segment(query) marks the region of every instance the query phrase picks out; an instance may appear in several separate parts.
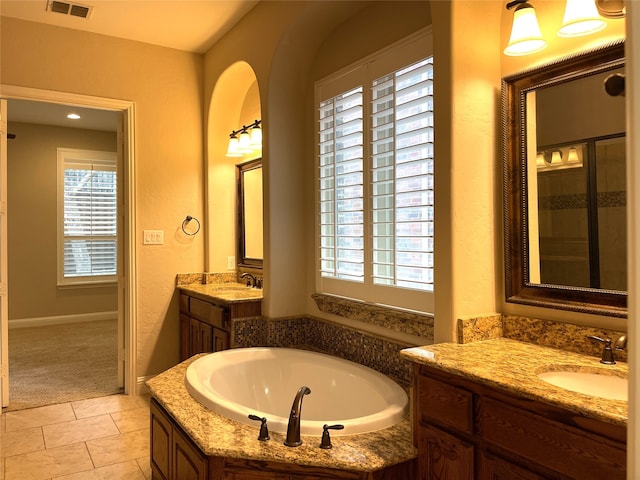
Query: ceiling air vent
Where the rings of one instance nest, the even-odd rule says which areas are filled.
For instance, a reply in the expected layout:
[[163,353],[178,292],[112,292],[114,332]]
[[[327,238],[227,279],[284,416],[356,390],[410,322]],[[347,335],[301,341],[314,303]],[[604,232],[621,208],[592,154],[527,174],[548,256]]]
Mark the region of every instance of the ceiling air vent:
[[91,7],[83,5],[55,0],[49,0],[47,4],[47,10],[51,12],[83,18],[88,18],[91,12]]

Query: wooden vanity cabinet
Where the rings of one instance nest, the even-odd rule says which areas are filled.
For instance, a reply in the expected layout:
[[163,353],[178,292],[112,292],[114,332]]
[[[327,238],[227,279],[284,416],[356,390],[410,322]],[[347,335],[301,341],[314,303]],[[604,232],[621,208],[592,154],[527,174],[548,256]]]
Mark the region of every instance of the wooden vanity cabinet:
[[180,357],[182,361],[196,354],[224,350],[230,348],[230,328],[232,319],[250,316],[259,316],[261,312],[261,301],[232,304],[215,303],[181,293],[180,298]]
[[425,365],[414,364],[414,406],[414,440],[418,449],[418,479],[423,480],[490,480],[555,480],[626,479],[626,428],[585,417],[552,405],[519,397]]
[[208,480],[208,461],[198,448],[181,430],[174,427],[174,422],[158,403],[152,398],[150,408],[151,462],[152,480],[169,480],[173,479],[188,480]]
[[164,409],[154,397],[150,404],[150,460],[153,480],[402,480],[413,480],[415,476],[414,460],[391,466],[374,472],[348,471],[268,461],[206,456],[200,449],[187,435],[179,425]]

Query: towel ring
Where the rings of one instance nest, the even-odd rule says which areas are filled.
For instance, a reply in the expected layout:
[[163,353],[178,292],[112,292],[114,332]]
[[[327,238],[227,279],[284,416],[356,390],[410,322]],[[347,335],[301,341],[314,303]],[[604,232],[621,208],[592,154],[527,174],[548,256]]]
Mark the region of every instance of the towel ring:
[[[186,216],[185,220],[183,220],[181,228],[184,233],[189,236],[194,236],[199,232],[200,228],[200,223],[198,219],[194,217],[190,216]],[[192,220],[196,222],[197,223],[197,227],[196,229],[193,233],[189,233],[186,229],[186,227]]]

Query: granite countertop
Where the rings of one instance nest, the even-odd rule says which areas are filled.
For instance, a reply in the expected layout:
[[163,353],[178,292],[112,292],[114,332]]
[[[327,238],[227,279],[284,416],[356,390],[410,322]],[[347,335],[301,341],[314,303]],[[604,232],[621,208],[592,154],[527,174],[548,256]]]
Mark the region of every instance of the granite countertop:
[[147,381],[146,385],[155,399],[162,405],[206,455],[214,456],[277,462],[344,470],[370,472],[415,458],[418,452],[413,445],[410,420],[406,419],[394,426],[379,431],[356,435],[332,436],[333,448],[328,450],[320,449],[321,431],[318,436],[302,436],[303,445],[293,448],[283,445],[286,434],[270,432],[271,440],[264,442],[257,440],[260,425],[257,421],[255,427],[247,426],[217,414],[208,409],[192,398],[186,389],[184,381],[186,369],[190,363],[199,356],[195,356]]
[[459,375],[473,381],[495,387],[513,394],[555,405],[584,416],[617,425],[626,426],[628,418],[628,402],[624,401],[604,399],[578,393],[554,386],[538,378],[536,374],[553,370],[557,371],[564,370],[596,373],[600,372],[622,377],[628,377],[628,364],[619,362],[615,365],[602,365],[597,358],[509,339],[500,338],[463,344],[451,343],[434,344],[429,346],[409,348],[401,351],[403,357],[415,363],[422,364],[450,373]]
[[251,302],[263,300],[263,290],[258,288],[252,288],[240,283],[211,283],[207,284],[191,284],[179,285],[176,287],[188,294],[201,299],[211,301],[219,301],[230,304],[234,303]]

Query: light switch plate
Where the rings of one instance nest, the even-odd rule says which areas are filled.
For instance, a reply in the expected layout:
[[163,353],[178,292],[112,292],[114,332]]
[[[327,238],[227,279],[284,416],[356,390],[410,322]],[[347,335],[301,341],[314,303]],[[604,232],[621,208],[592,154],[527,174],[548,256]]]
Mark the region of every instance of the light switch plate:
[[164,244],[164,234],[163,230],[143,230],[143,244],[148,245],[160,245]]
[[235,260],[235,256],[228,256],[227,267],[230,271],[231,270],[236,268]]

